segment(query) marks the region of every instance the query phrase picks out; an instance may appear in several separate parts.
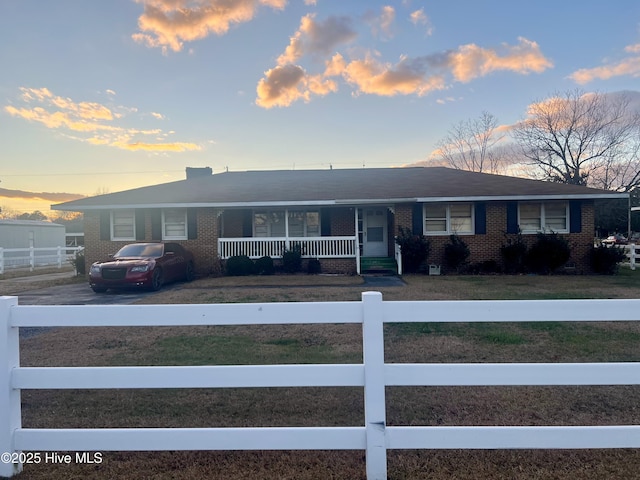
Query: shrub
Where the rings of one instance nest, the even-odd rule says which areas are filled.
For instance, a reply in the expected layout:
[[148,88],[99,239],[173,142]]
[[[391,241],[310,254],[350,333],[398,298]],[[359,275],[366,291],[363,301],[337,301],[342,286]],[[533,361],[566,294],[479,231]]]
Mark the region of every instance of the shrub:
[[247,255],[243,255],[229,257],[226,262],[226,271],[227,275],[232,276],[244,276],[253,274],[255,271],[255,264]]
[[534,273],[545,274],[551,274],[566,263],[570,259],[571,248],[567,240],[554,232],[548,234],[544,233],[538,233],[536,241],[530,248],[526,255],[526,263],[528,270]]
[[470,254],[470,251],[466,243],[455,234],[450,236],[450,242],[445,246],[444,253],[445,263],[449,268],[458,272],[465,265]]
[[283,270],[287,273],[296,273],[301,271],[302,267],[302,256],[301,249],[299,245],[294,245],[291,249],[285,250],[282,256]]
[[626,254],[624,249],[616,247],[607,247],[602,245],[597,247],[593,247],[590,252],[590,264],[594,273],[612,275],[618,272],[619,263],[626,259]]
[[510,274],[523,273],[525,270],[525,261],[527,253],[527,246],[523,241],[521,233],[518,233],[515,238],[507,238],[507,243],[502,245],[501,250],[501,255],[503,264],[504,272]]
[[275,271],[274,263],[272,258],[268,256],[264,256],[259,258],[255,262],[255,273],[262,275],[273,275]]
[[399,234],[394,241],[400,246],[402,257],[402,267],[404,272],[409,273],[414,273],[424,270],[430,251],[430,243],[428,238],[423,235],[414,234],[409,228],[398,226]]
[[308,263],[307,270],[308,274],[317,274],[321,273],[321,264],[319,260],[317,259],[310,259]]
[[70,261],[73,266],[75,270],[77,275],[86,275],[85,258],[84,251],[78,251],[75,255]]

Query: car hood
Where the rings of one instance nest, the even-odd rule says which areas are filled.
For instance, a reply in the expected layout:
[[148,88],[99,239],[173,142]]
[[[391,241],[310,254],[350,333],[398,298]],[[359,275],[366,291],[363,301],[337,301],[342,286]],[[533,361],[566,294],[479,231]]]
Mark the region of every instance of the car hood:
[[154,263],[156,259],[144,257],[124,257],[122,258],[112,259],[104,261],[99,262],[95,262],[94,265],[98,265],[102,267],[125,267],[137,265]]

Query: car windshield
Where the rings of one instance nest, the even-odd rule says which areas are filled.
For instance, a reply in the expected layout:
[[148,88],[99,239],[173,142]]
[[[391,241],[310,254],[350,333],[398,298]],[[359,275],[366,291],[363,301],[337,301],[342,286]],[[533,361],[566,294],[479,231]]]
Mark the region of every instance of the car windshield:
[[130,257],[150,257],[155,258],[163,256],[163,244],[132,244],[122,247],[114,256],[115,258]]

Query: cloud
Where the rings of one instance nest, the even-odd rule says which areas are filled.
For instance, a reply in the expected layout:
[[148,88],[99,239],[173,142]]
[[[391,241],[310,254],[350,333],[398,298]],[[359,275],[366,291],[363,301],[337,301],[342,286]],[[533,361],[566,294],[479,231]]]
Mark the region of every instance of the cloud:
[[364,17],[372,27],[374,35],[380,34],[385,38],[391,38],[394,36],[393,27],[394,25],[396,12],[393,6],[387,5],[382,7],[380,15],[373,17],[371,14]]
[[[338,80],[342,80],[355,89],[354,95],[368,94],[383,96],[408,95],[422,96],[434,91],[447,89],[455,82],[466,83],[497,71],[507,71],[523,75],[542,72],[554,65],[544,56],[536,42],[520,37],[515,45],[503,44],[496,48],[484,48],[474,44],[462,45],[456,49],[418,57],[400,56],[398,63],[380,61],[378,52],[370,51],[359,58],[346,59],[338,49],[356,39],[358,35],[351,17],[331,17],[319,22],[312,13],[302,17],[298,30],[294,33],[284,51],[277,59],[275,67],[266,71],[264,76],[258,83],[256,104],[262,108],[285,107],[300,99],[308,103],[314,96],[323,96],[338,90]],[[396,12],[392,6],[384,6],[380,16],[365,15],[363,19],[381,31],[390,35]],[[325,71],[313,74],[308,72],[301,64],[304,58],[308,56],[325,58]],[[410,18],[416,24],[429,24],[424,9],[413,11]],[[358,50],[351,49],[352,54]]]
[[[137,108],[117,107],[118,112],[114,113],[111,108],[96,102],[77,102],[69,98],[55,95],[46,88],[33,88],[21,87],[19,99],[23,104],[19,106],[6,105],[3,110],[13,117],[41,124],[50,129],[59,131],[69,137],[95,145],[108,146],[127,150],[170,151],[201,150],[200,146],[194,143],[152,143],[140,140],[150,136],[157,136],[163,132],[159,129],[143,129],[119,126],[115,122],[129,114],[136,114]],[[150,112],[153,117],[160,119],[165,118],[162,114],[155,112]],[[77,136],[70,136],[68,132],[75,132]]]
[[296,62],[305,55],[314,54],[328,55],[334,53],[334,49],[339,45],[347,43],[353,40],[358,35],[353,28],[351,18],[343,16],[331,16],[322,22],[316,22],[314,14],[309,14],[302,17],[299,29],[294,34],[291,38],[289,44],[286,48],[284,53],[279,56],[276,63],[280,66]]
[[521,74],[540,73],[554,65],[542,54],[537,43],[520,37],[517,45],[511,46],[504,43],[500,49],[485,49],[473,44],[463,45],[456,51],[449,54],[448,62],[455,80],[465,83],[473,79],[484,76],[496,71],[503,70]]
[[423,8],[412,12],[409,17],[411,22],[412,23],[417,26],[422,25],[426,27],[426,34],[430,36],[433,34],[433,29],[430,21],[428,17],[425,13]]
[[169,49],[176,52],[181,51],[185,42],[190,42],[208,37],[212,34],[223,35],[227,33],[231,25],[245,23],[252,20],[261,6],[265,6],[282,10],[285,6],[288,0],[136,0],[144,5],[144,12],[138,19],[138,25],[140,32],[132,35],[133,40],[152,48],[162,48],[164,53]]
[[334,81],[326,78],[322,75],[308,75],[301,66],[289,64],[282,66],[278,66],[265,72],[265,78],[261,79],[257,87],[257,97],[256,104],[264,108],[281,107],[288,106],[294,102],[301,99],[308,102],[313,94],[322,96],[337,90],[337,86]]
[[636,77],[640,76],[640,44],[628,45],[624,50],[628,53],[637,54],[624,58],[618,62],[597,67],[580,69],[568,76],[577,83],[583,85],[595,80],[607,80],[614,77],[623,76],[629,76]]
[[54,192],[33,192],[0,188],[0,197],[9,198],[17,198],[29,200],[37,200],[35,199],[57,202],[64,202],[84,198],[84,195],[68,193]]
[[450,81],[454,81],[466,83],[476,78],[485,76],[499,70],[511,71],[520,74],[539,73],[552,66],[551,62],[543,56],[535,42],[520,37],[518,44],[514,46],[504,45],[498,50],[481,48],[474,44],[460,46],[457,50],[413,58],[404,55],[397,64],[381,63],[371,56],[361,60],[356,60],[346,65],[343,75],[348,82],[356,86],[360,92],[385,96],[416,94],[420,96],[438,90],[446,89]]
[[154,112],[149,113],[155,118],[159,120],[161,120],[165,119],[165,116],[160,113]]

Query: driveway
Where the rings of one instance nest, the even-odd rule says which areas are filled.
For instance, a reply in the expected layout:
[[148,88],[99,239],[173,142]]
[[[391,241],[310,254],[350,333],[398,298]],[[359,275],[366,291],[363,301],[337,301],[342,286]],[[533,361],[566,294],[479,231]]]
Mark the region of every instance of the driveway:
[[143,298],[154,295],[161,295],[163,291],[178,287],[178,284],[164,286],[162,291],[158,292],[152,292],[134,289],[116,291],[110,290],[106,293],[102,294],[97,294],[92,291],[86,282],[85,283],[73,284],[54,286],[24,291],[18,294],[19,304],[24,305],[116,305],[131,304]]

